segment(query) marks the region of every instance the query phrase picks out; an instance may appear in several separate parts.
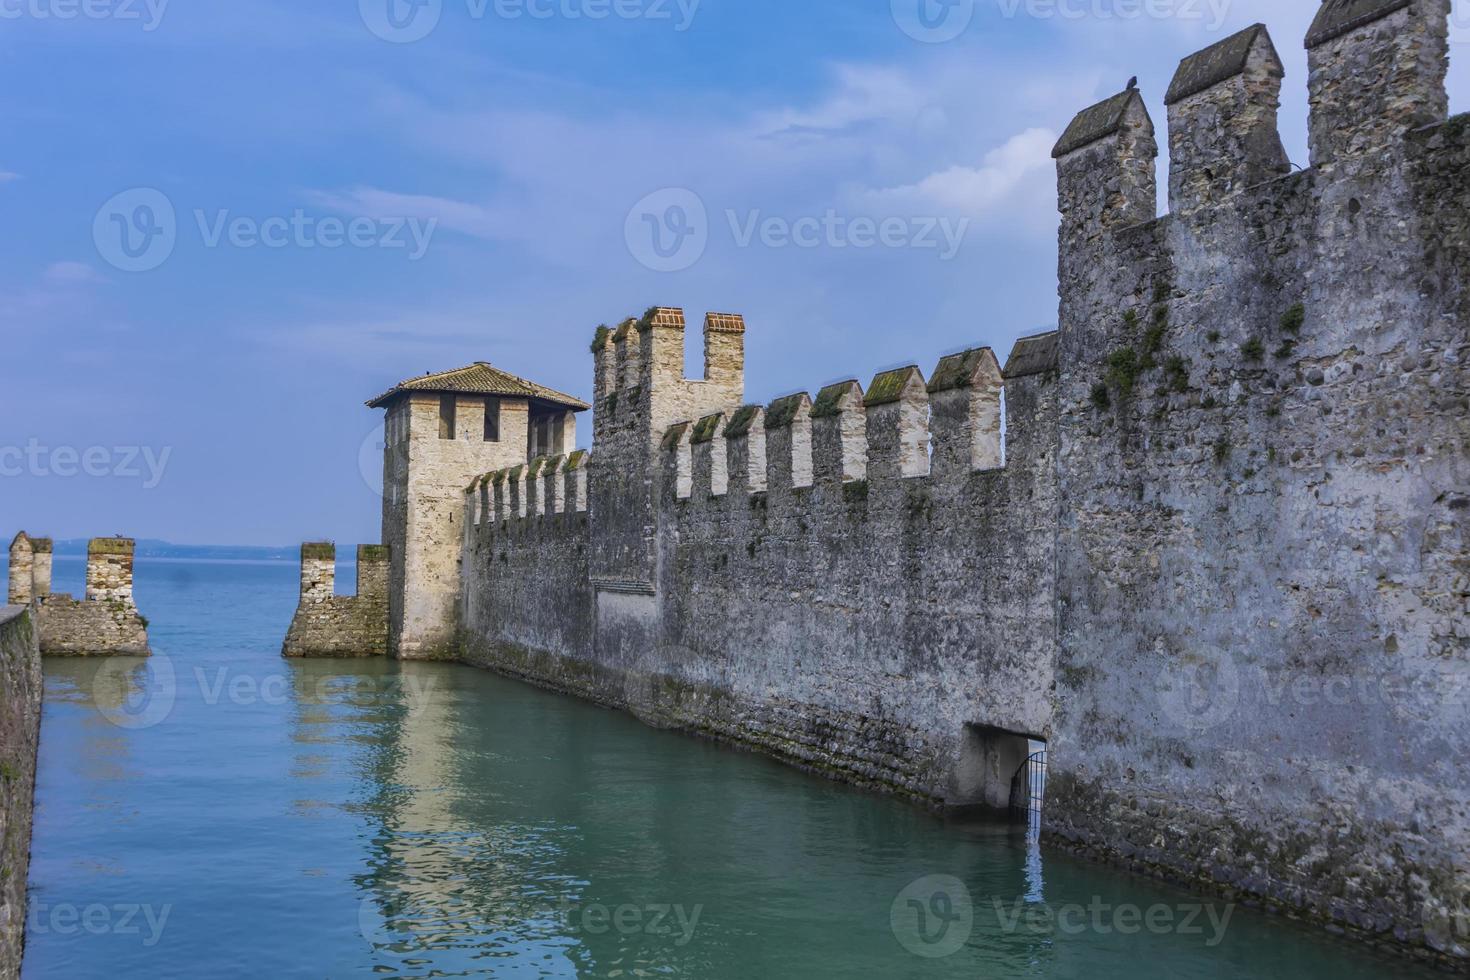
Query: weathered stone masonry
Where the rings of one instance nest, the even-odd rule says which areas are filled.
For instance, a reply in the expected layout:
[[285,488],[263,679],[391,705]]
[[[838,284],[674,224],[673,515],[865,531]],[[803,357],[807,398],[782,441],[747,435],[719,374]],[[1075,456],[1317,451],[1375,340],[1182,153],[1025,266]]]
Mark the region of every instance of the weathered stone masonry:
[[1312,168],[1292,174],[1275,128],[1282,67],[1266,28],[1256,26],[1184,61],[1168,94],[1171,214],[1156,215],[1157,134],[1139,91],[1129,89],[1079,114],[1056,147],[1060,209],[1059,332],[1018,342],[1004,368],[983,348],[945,358],[927,379],[914,367],[750,407],[743,403],[743,320],[723,314],[706,319],[706,378],[682,378],[683,313],[662,308],[596,336],[594,452],[554,456],[473,479],[460,504],[459,648],[462,659],[927,803],[1001,805],[1029,737],[1049,742],[1051,775],[1042,829],[1052,843],[1208,890],[1220,889],[1383,943],[1470,968],[1470,568],[1463,531],[1470,504],[1470,297],[1470,118],[1446,119],[1447,0],[1329,0],[1309,36]]
[[41,716],[42,682],[39,644],[31,610],[24,605],[0,606],[0,980],[11,980],[19,976],[26,924],[26,889],[33,814],[37,751]]
[[[1170,217],[1155,222],[1151,202],[1129,222],[1103,226],[1074,190],[1150,158],[1148,140],[1111,136],[1062,160],[1064,216],[1062,337],[1068,374],[1062,426],[1061,655],[1048,826],[1058,838],[1153,871],[1239,889],[1366,933],[1462,955],[1467,843],[1465,701],[1446,694],[1465,670],[1465,555],[1456,503],[1467,491],[1465,391],[1465,120],[1435,125],[1442,116],[1444,4],[1411,4],[1312,49],[1314,170],[1241,190],[1214,212],[1175,197]],[[1361,65],[1402,46],[1438,48],[1438,59],[1413,56],[1391,73],[1364,73]],[[1166,324],[1154,370],[1128,382],[1152,323]],[[1361,116],[1326,133],[1318,105],[1355,100]],[[1391,139],[1370,109],[1389,103],[1401,122]],[[1188,104],[1174,104],[1170,128],[1193,125]],[[1363,84],[1402,86],[1396,99],[1376,88],[1353,100]],[[1366,129],[1387,142],[1357,142]],[[1188,700],[1202,688],[1216,703]]]
[[42,653],[49,656],[150,656],[146,621],[136,606],[133,593],[134,541],[123,538],[100,538],[89,541],[86,570],[86,591],[83,600],[51,591],[53,546],[49,538],[33,538],[21,531],[12,542],[9,555],[9,602],[19,605],[32,604]]
[[1310,47],[1313,169],[1285,176],[1273,134],[1280,73],[1263,28],[1233,49],[1211,88],[1176,84],[1169,108],[1173,156],[1170,216],[1155,218],[1153,127],[1136,92],[1119,96],[1102,127],[1057,147],[1062,212],[1057,691],[1045,825],[1052,839],[1171,878],[1239,891],[1370,937],[1465,958],[1470,861],[1470,720],[1460,684],[1469,666],[1464,506],[1470,493],[1466,291],[1470,140],[1465,118],[1444,122],[1447,0],[1324,6]]
[[[682,363],[627,365],[644,351],[683,350],[683,312],[662,308],[598,340],[597,449],[591,459],[591,509],[581,514],[575,483],[561,512],[551,506],[564,466],[549,460],[549,492],[524,468],[490,474],[470,487],[468,512],[478,515],[465,551],[465,659],[637,712],[651,722],[682,727],[765,750],[798,764],[926,800],[1004,807],[1030,736],[1047,730],[1054,632],[1050,582],[1055,514],[1055,336],[1020,342],[1006,378],[988,348],[944,358],[928,384],[916,367],[881,375],[867,390],[854,381],[762,406],[742,406],[743,369],[734,359],[719,390],[706,392],[682,376]],[[669,427],[654,447],[652,418],[669,388],[684,401],[705,394],[702,412],[724,403],[730,410]],[[706,322],[706,342],[738,323],[738,318],[715,315]],[[1007,401],[1007,466],[1001,467],[1001,389]],[[623,489],[618,495],[597,492],[606,477]]]
[[390,563],[388,549],[377,545],[361,545],[357,551],[357,590],[355,596],[337,596],[335,592],[336,548],[331,542],[302,545],[300,602],[284,643],[283,655],[287,657],[354,657],[387,656],[389,647],[389,613],[388,596]]

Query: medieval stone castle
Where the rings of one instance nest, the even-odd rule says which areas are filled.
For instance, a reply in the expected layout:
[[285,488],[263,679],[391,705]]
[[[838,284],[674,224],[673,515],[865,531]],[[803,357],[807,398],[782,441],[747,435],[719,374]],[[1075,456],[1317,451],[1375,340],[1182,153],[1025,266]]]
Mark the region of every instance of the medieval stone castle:
[[1256,26],[1184,60],[1167,96],[1170,214],[1156,214],[1157,131],[1133,87],[1078,114],[1057,145],[1061,234],[1059,330],[1019,341],[1004,362],[983,347],[915,366],[758,405],[744,404],[742,317],[707,315],[705,377],[683,377],[685,315],[663,307],[595,335],[592,451],[575,452],[577,400],[480,364],[403,383],[370,403],[387,411],[382,546],[359,554],[359,596],[335,597],[329,544],[304,549],[302,602],[286,653],[460,659],[930,805],[1005,805],[1031,741],[1045,741],[1051,761],[1042,832],[1052,843],[1203,889],[1220,889],[1377,941],[1464,964],[1470,955],[1470,560],[1465,549],[1470,483],[1470,118],[1447,119],[1448,0],[1328,0],[1310,31],[1311,168],[1293,172],[1275,128],[1284,69],[1265,27]]

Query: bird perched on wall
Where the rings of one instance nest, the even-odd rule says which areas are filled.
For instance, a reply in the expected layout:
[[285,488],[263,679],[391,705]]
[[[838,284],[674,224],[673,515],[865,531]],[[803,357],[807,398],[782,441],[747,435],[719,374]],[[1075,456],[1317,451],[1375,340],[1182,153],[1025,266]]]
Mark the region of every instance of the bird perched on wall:
[[1138,79],[1136,75],[1129,80],[1126,89],[1129,91],[1136,90],[1138,86]]

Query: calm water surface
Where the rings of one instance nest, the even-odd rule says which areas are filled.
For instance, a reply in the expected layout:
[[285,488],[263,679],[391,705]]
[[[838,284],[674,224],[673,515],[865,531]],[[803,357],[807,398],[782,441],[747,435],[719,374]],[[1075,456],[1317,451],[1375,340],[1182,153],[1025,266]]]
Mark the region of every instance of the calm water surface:
[[[862,793],[465,667],[371,663],[283,663],[277,650],[296,601],[295,565],[138,560],[137,591],[159,655],[152,663],[48,660],[25,978],[104,977],[759,977],[1170,978],[1287,977],[1297,980],[1432,976],[1288,924],[1072,861],[1003,828],[943,821],[912,807]],[[81,561],[57,559],[57,589],[81,592]]]

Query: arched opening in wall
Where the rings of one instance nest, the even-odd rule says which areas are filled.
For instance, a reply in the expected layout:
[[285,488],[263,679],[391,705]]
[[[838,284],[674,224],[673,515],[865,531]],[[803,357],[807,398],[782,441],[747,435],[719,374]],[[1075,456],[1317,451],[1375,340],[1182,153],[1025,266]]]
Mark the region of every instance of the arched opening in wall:
[[978,811],[1018,821],[1030,821],[1032,809],[1039,816],[1045,781],[1045,742],[1031,735],[978,724],[967,724],[963,731],[955,764],[948,803],[952,808]]

